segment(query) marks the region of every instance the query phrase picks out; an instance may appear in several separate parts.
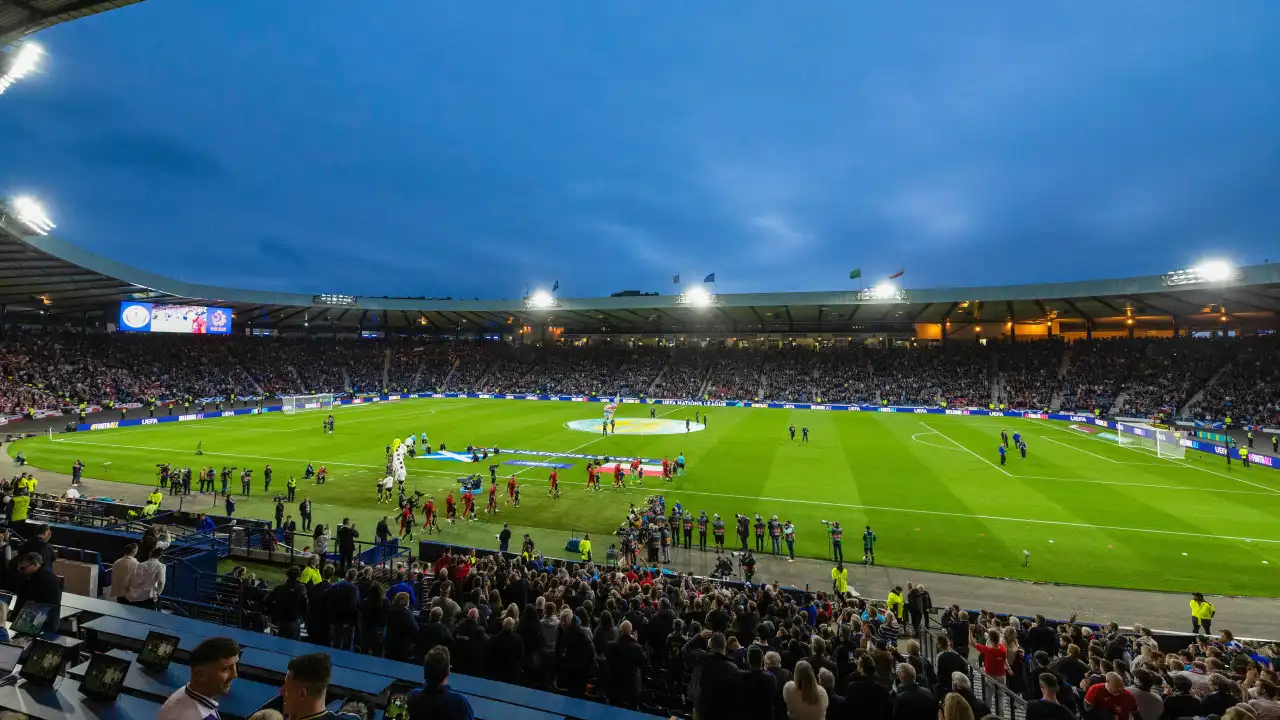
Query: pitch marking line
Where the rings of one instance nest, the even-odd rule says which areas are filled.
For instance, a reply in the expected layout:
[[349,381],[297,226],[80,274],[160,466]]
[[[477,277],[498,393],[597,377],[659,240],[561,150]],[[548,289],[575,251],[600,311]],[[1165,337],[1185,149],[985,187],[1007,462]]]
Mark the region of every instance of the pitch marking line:
[[[1264,490],[1271,494],[1280,495],[1280,490],[1253,482],[1241,478],[1205,468],[1174,458],[1159,458],[1167,461],[1175,467],[1179,467],[1196,470],[1239,482]],[[1117,445],[1121,448],[1140,453],[1146,453],[1145,449],[1122,445]],[[1090,435],[1088,438],[1111,445],[1108,441]],[[1052,426],[1045,426],[1064,433],[1068,432],[1064,429]]]
[[1013,477],[1013,475],[994,463],[979,455],[975,452],[946,435],[938,431],[921,420],[920,424],[947,440],[959,448],[967,452],[982,461],[986,463],[1007,476]]
[[1044,435],[1040,435],[1039,437],[1049,442],[1081,452],[1099,459],[1117,464],[1133,465],[1152,466],[1160,465],[1160,463],[1140,462],[1130,462],[1117,460],[1101,455],[1094,453],[1074,445],[1056,440]]
[[921,436],[936,435],[936,432],[925,432],[923,433],[916,433],[911,436],[912,440],[931,447],[951,451],[956,451],[957,448],[947,445],[940,445],[935,443],[931,443],[924,440],[919,439]]

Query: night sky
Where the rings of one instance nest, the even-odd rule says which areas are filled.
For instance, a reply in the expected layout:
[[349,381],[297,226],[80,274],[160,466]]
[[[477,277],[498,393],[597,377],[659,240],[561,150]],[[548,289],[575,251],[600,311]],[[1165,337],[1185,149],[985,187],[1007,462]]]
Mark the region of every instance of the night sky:
[[690,282],[715,271],[720,293],[854,288],[847,272],[861,266],[868,285],[904,267],[907,287],[1056,281],[1165,272],[1216,255],[1247,264],[1280,259],[1280,43],[1280,2],[924,3],[873,7],[851,2],[556,0],[545,2],[150,0],[133,7],[58,26],[38,36],[48,51],[43,71],[0,95],[0,193],[30,193],[45,201],[61,237],[115,259],[186,280],[249,288],[376,295],[513,297],[559,280],[562,295],[595,296],[625,289],[671,293],[673,273]]

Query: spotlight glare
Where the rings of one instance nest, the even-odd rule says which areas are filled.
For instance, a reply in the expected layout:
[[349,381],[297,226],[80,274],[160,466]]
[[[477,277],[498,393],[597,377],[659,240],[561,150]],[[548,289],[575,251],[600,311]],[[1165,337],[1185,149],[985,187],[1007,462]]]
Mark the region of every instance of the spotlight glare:
[[50,219],[41,203],[28,196],[17,196],[9,203],[14,214],[17,219],[36,233],[42,235],[46,235],[56,226]]
[[875,289],[875,295],[880,298],[888,298],[893,296],[897,289],[890,283],[886,282],[876,286]]
[[1223,260],[1211,260],[1203,263],[1194,268],[1195,272],[1203,279],[1210,282],[1218,282],[1227,280],[1232,277],[1234,270],[1230,263]]
[[550,293],[544,290],[537,290],[530,298],[530,303],[533,307],[543,309],[551,307],[554,301]]
[[685,297],[687,304],[699,307],[704,307],[709,305],[711,301],[711,297],[705,288],[698,286],[694,286],[685,291]]
[[33,72],[36,68],[40,58],[44,53],[42,46],[37,43],[28,41],[24,43],[5,58],[0,55],[0,60],[7,60],[7,68],[0,70],[0,94],[2,94],[18,80]]

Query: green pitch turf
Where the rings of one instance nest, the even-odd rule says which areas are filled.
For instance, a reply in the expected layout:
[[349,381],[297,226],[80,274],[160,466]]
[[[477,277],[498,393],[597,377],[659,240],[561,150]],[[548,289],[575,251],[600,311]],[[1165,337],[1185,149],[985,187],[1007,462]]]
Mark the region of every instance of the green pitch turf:
[[[726,517],[731,545],[734,513],[777,515],[796,524],[797,554],[827,558],[829,545],[820,519],[839,520],[845,529],[846,560],[860,562],[862,526],[871,524],[878,536],[877,555],[881,564],[946,572],[1117,587],[1276,596],[1280,589],[1280,473],[1266,468],[1245,468],[1195,452],[1176,462],[1085,435],[1063,423],[978,417],[711,407],[706,429],[685,434],[600,436],[566,427],[573,420],[598,420],[602,408],[594,404],[481,400],[416,400],[336,409],[337,432],[322,434],[320,413],[229,418],[32,439],[9,446],[10,454],[22,449],[34,466],[66,472],[77,457],[87,463],[86,477],[154,484],[156,463],[254,467],[253,499],[239,503],[237,515],[268,518],[274,507],[262,490],[261,467],[269,462],[276,473],[272,490],[282,492],[289,473],[300,477],[307,461],[327,465],[332,475],[324,487],[299,480],[299,494],[316,502],[316,521],[330,525],[349,515],[369,539],[378,517],[394,514],[394,506],[376,504],[373,483],[383,475],[384,447],[393,438],[426,431],[434,447],[443,441],[455,452],[470,444],[555,452],[652,457],[687,455],[689,474],[669,484],[649,478],[641,489],[585,491],[585,460],[561,459],[575,467],[561,471],[563,497],[546,497],[547,469],[502,465],[500,477],[516,471],[522,484],[522,507],[502,509],[500,516],[444,528],[445,541],[492,548],[503,521],[517,532],[530,532],[543,551],[560,555],[569,531],[591,532],[601,553],[629,507],[651,493]],[[439,460],[409,459],[409,484],[442,500],[459,475],[486,468]],[[997,464],[1000,429],[1023,432],[1030,450],[1025,461],[1012,453],[1004,469]],[[694,407],[657,406],[658,416],[681,422],[695,413]],[[618,418],[647,418],[649,406],[622,405]],[[809,426],[811,442],[788,439],[787,425]],[[499,458],[549,461],[553,458],[505,455]],[[197,441],[203,441],[204,456],[194,456]],[[208,495],[194,502],[215,507]]]

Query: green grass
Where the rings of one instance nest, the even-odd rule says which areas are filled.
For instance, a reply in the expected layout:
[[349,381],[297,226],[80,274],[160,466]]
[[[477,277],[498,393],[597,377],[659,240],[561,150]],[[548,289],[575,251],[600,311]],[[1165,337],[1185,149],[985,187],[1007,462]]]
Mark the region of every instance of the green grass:
[[[269,461],[276,472],[273,492],[309,461],[328,464],[332,478],[319,488],[300,481],[300,494],[313,497],[318,522],[332,523],[350,515],[369,538],[377,518],[393,509],[375,504],[372,486],[382,474],[385,444],[392,438],[427,431],[434,446],[442,440],[454,451],[471,444],[535,450],[657,457],[685,453],[691,473],[667,486],[650,479],[643,489],[585,491],[585,460],[561,473],[565,492],[558,501],[545,497],[546,470],[503,466],[503,473],[519,472],[523,485],[522,508],[504,510],[497,519],[445,528],[447,541],[492,547],[502,521],[532,533],[541,547],[561,546],[569,530],[604,535],[616,528],[630,504],[661,488],[669,500],[731,518],[735,512],[773,514],[796,523],[798,554],[824,557],[828,548],[820,519],[839,520],[846,529],[847,556],[860,556],[859,533],[868,522],[879,535],[878,558],[883,564],[947,572],[1116,587],[1280,596],[1280,474],[1264,467],[1246,469],[1194,452],[1181,462],[1162,459],[1078,433],[1062,423],[1002,418],[730,408],[712,408],[707,430],[687,434],[602,437],[565,427],[570,420],[599,418],[598,404],[436,399],[339,408],[335,435],[322,434],[319,414],[269,415],[160,425],[27,440],[10,446],[11,454],[21,448],[34,466],[65,471],[77,457],[88,465],[86,476],[152,484],[155,462],[254,466],[254,499],[241,503],[237,515],[269,517],[273,506],[261,491],[261,466]],[[409,460],[409,483],[440,500],[467,466],[452,461]],[[1012,457],[1002,472],[996,451],[1000,429],[1020,430],[1028,439],[1029,458]],[[785,427],[809,425],[812,442],[789,441]],[[658,406],[659,413],[681,421],[695,408]],[[648,406],[622,405],[618,417],[647,417]],[[1031,551],[1031,567],[1023,567],[1022,550]],[[197,441],[203,441],[204,457],[193,455]]]

